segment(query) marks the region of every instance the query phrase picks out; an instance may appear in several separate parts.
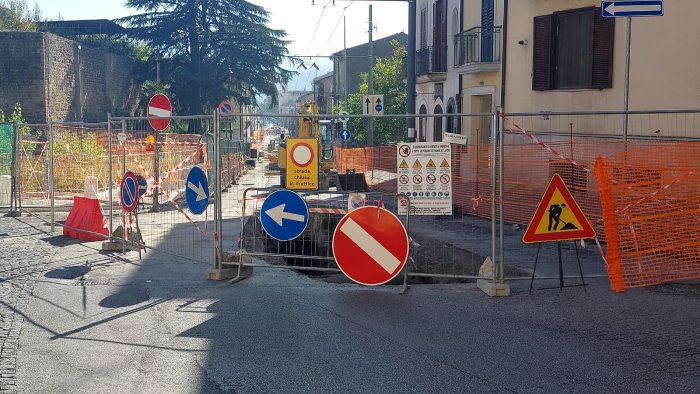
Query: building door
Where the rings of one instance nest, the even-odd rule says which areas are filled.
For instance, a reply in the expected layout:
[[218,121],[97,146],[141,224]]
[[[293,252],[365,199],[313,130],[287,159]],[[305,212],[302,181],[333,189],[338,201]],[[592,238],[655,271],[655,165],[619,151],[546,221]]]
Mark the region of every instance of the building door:
[[418,118],[418,123],[419,127],[418,132],[418,142],[425,142],[426,140],[426,133],[427,119],[425,116],[427,113],[427,109],[425,105],[422,105],[419,110],[419,114],[423,116]]
[[[435,117],[434,119],[433,142],[441,142],[443,138],[443,117]],[[434,114],[443,114],[443,110],[441,106],[435,106]]]
[[[455,118],[454,116],[450,116],[446,118],[446,131],[450,133],[456,133],[456,129],[455,127],[456,123]],[[452,102],[449,102],[447,108],[447,114],[451,114],[450,115],[454,113],[454,108]]]
[[[492,125],[492,118],[489,114],[472,119],[471,124],[472,127],[471,131],[472,141],[469,143],[482,144],[487,144],[490,142],[490,138]],[[475,95],[471,97],[472,102],[471,104],[472,112],[483,113],[488,113],[493,111],[492,107],[493,103],[492,95]]]

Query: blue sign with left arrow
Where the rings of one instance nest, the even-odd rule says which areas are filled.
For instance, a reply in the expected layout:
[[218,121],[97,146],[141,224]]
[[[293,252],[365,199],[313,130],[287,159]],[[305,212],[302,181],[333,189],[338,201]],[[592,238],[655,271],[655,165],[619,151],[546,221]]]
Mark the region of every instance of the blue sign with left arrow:
[[190,210],[193,214],[198,215],[204,212],[209,204],[209,190],[206,176],[203,170],[199,167],[195,166],[189,172],[186,182],[186,190],[185,195],[188,206]]
[[629,17],[652,16],[663,16],[663,0],[629,0],[627,1],[602,1],[601,7],[603,17]]
[[308,223],[309,216],[308,207],[302,197],[297,193],[287,190],[279,190],[270,194],[265,200],[261,208],[261,223],[263,228],[271,237],[280,241],[290,241],[300,236],[304,231]]

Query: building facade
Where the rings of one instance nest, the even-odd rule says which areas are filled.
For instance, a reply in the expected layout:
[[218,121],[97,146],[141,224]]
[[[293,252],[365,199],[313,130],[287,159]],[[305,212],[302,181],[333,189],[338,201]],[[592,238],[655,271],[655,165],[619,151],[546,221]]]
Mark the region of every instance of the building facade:
[[[360,74],[368,72],[370,63],[368,54],[369,44],[363,44],[361,45],[349,48],[345,51],[339,51],[333,54],[330,58],[333,62],[333,86],[335,86],[335,103],[343,101],[348,95],[359,92],[360,78]],[[393,49],[392,42],[396,42],[401,46],[406,46],[408,36],[404,33],[397,33],[392,35],[373,41],[373,53],[375,58],[390,58],[393,54]]]
[[332,71],[314,79],[313,82],[314,100],[318,106],[319,114],[329,114],[333,113],[333,79],[334,75]]
[[[416,44],[416,108],[418,113],[422,115],[439,114],[455,114],[460,112],[459,75],[453,64],[456,51],[455,43],[453,38],[460,32],[460,16],[461,0],[418,0],[416,6],[417,11]],[[443,132],[458,133],[461,128],[458,117],[454,116],[442,117],[431,117],[423,116],[416,120],[417,141],[442,141]]]
[[[507,89],[505,109],[510,112],[573,111],[624,111],[627,18],[603,18],[600,1],[584,0],[510,0],[508,25],[506,83]],[[700,60],[700,47],[694,38],[700,36],[700,26],[695,21],[700,12],[700,2],[692,0],[664,1],[664,16],[633,18],[630,38],[629,111],[700,109],[700,78],[697,71]],[[620,133],[622,119],[609,116],[604,124],[592,121],[575,125],[578,131],[589,133]],[[674,125],[657,125],[660,135],[673,137],[676,131]],[[534,124],[535,128],[545,128]]]
[[[503,37],[502,33],[504,4],[503,0],[464,0],[462,6],[462,25],[459,33],[454,36],[455,49],[454,66],[460,76],[461,112],[466,113],[482,113],[493,112],[496,107],[500,106],[501,98],[502,67],[501,66]],[[484,116],[468,116],[461,119],[461,133],[468,136],[469,145],[487,144],[493,127],[492,117]]]

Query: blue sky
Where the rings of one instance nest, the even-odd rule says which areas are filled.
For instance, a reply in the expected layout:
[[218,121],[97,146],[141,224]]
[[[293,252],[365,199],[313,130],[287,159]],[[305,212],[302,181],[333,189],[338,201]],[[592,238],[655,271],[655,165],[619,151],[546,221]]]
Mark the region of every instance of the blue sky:
[[[407,3],[403,1],[356,1],[336,0],[336,6],[331,5],[331,0],[315,0],[316,5],[312,6],[310,0],[250,0],[267,9],[271,14],[270,27],[287,31],[292,42],[289,49],[292,54],[305,56],[310,64],[318,61],[322,69],[319,71],[313,70],[297,79],[290,85],[290,89],[297,90],[309,89],[311,81],[316,74],[321,75],[332,65],[326,56],[343,49],[343,17],[345,17],[347,34],[347,46],[350,47],[367,42],[368,36],[369,4],[373,4],[373,21],[375,25],[374,39],[385,37],[398,32],[407,31]],[[105,0],[101,1],[89,0],[37,0],[45,19],[53,19],[60,13],[63,19],[113,19],[133,14],[133,10],[123,7],[124,2],[119,0]],[[34,0],[28,0],[31,9],[34,4]]]

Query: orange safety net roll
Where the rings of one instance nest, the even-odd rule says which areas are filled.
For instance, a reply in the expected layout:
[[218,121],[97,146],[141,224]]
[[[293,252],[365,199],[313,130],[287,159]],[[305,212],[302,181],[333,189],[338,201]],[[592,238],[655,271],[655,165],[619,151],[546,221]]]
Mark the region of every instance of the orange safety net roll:
[[609,276],[612,289],[618,293],[628,288],[655,285],[670,281],[700,278],[700,144],[693,142],[662,143],[652,147],[632,149],[606,158],[597,157],[595,168],[595,176],[598,183],[607,242],[607,259]]

